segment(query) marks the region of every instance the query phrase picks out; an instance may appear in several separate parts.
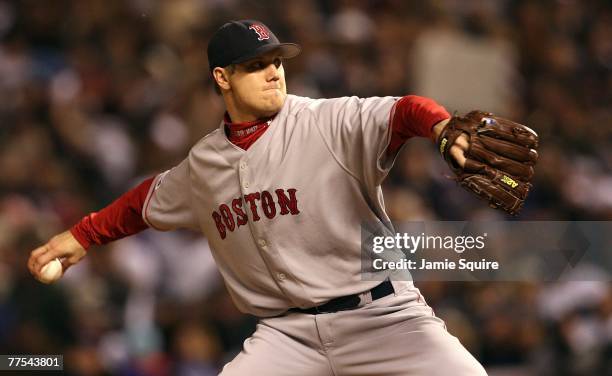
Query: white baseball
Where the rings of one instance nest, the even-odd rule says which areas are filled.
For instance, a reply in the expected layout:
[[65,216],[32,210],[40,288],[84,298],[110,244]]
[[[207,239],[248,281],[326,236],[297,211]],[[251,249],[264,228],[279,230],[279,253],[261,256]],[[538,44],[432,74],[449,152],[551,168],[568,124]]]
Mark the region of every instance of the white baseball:
[[40,277],[41,282],[48,284],[52,283],[56,281],[62,277],[63,271],[62,265],[59,259],[56,258],[45,265],[43,267],[41,270]]

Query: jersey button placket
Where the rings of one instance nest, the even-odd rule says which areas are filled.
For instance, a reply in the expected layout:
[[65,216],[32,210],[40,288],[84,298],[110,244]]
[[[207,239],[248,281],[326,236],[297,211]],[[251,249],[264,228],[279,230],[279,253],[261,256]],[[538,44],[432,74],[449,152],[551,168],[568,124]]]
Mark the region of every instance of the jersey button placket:
[[[268,244],[266,240],[262,238],[260,238],[257,242],[260,247],[264,250],[268,250],[267,249]],[[279,282],[283,282],[285,281],[287,277],[285,273],[281,272],[277,272],[276,274],[276,278]]]
[[247,190],[250,186],[248,179],[247,169],[248,165],[246,161],[240,161],[239,166],[239,174],[241,185],[243,190]]
[[[257,242],[258,244],[264,251],[268,249],[268,243],[264,238],[260,238]],[[287,277],[285,273],[281,272],[277,272],[276,274],[276,278],[279,282],[283,282],[285,281]]]

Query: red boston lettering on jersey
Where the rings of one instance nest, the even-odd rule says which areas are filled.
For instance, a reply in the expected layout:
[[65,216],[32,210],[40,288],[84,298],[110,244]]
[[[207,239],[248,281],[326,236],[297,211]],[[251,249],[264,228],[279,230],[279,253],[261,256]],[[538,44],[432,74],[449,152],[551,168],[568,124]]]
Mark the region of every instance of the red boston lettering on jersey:
[[252,221],[257,222],[261,220],[258,210],[258,206],[261,208],[266,218],[273,220],[278,214],[285,215],[289,214],[296,215],[300,213],[298,207],[297,190],[292,188],[290,189],[275,189],[277,200],[275,203],[273,194],[268,191],[265,191],[252,193],[233,199],[231,203],[231,208],[226,204],[220,204],[218,211],[213,211],[212,216],[220,235],[221,239],[225,239],[228,231],[232,232],[241,226],[247,224],[249,216],[243,208],[243,199],[250,208]]
[[213,218],[216,224],[216,226],[218,230],[221,237],[221,239],[225,239],[226,235],[225,226],[223,225],[221,215],[215,211],[214,211],[212,215]]
[[242,209],[242,205],[243,203],[242,198],[237,198],[232,201],[232,208],[237,217],[237,227],[239,227],[246,224],[248,220],[248,216],[246,214]]
[[269,39],[269,34],[267,30],[263,25],[259,24],[254,24],[249,27],[249,29],[253,30],[257,33],[259,42],[260,41]]
[[258,192],[254,193],[248,194],[244,196],[246,202],[250,204],[251,211],[253,220],[255,222],[260,220],[260,218],[257,211],[257,205],[255,201],[256,200],[260,200],[260,194],[261,193]]
[[276,208],[273,199],[272,195],[267,191],[263,191],[261,194],[262,207],[265,214],[267,218],[271,219],[275,217],[276,213]]
[[235,228],[235,224],[233,216],[229,208],[226,204],[222,204],[219,209],[220,212],[224,223],[227,228],[232,232]]
[[290,211],[293,216],[300,213],[297,206],[297,201],[296,194],[297,190],[292,188],[287,190],[289,197],[286,196],[283,189],[278,189],[275,191],[277,195],[279,204],[281,208],[280,215],[287,215]]

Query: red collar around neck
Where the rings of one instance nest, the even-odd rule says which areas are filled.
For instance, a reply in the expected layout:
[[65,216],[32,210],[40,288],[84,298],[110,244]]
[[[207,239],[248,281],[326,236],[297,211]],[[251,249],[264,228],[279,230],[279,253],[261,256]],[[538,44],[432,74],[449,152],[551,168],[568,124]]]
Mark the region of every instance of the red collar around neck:
[[274,116],[267,118],[253,121],[237,123],[233,123],[227,112],[224,115],[224,121],[227,134],[230,141],[237,146],[241,147],[242,149],[247,150],[267,129]]

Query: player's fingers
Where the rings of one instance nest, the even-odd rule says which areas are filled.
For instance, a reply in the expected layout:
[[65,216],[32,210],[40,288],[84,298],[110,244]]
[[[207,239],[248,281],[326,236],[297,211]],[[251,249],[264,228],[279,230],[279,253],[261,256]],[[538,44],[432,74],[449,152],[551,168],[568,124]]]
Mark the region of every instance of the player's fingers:
[[455,142],[455,145],[457,145],[464,151],[468,151],[469,147],[469,138],[467,134],[463,133],[458,137],[457,138]]
[[45,265],[55,258],[59,258],[66,255],[66,251],[60,248],[54,247],[49,246],[47,252],[41,254],[35,258],[35,267],[37,272],[41,272],[40,271],[44,265]]
[[464,154],[464,152],[459,146],[455,145],[453,145],[450,149],[450,153],[459,166],[463,167],[465,166],[466,158]]
[[36,275],[37,265],[36,263],[37,257],[47,251],[48,245],[46,244],[42,246],[37,248],[31,252],[27,262],[27,266],[29,270],[32,275]]
[[45,244],[37,248],[31,252],[31,255],[36,256],[40,255],[40,254],[45,252],[48,246],[48,244]]

